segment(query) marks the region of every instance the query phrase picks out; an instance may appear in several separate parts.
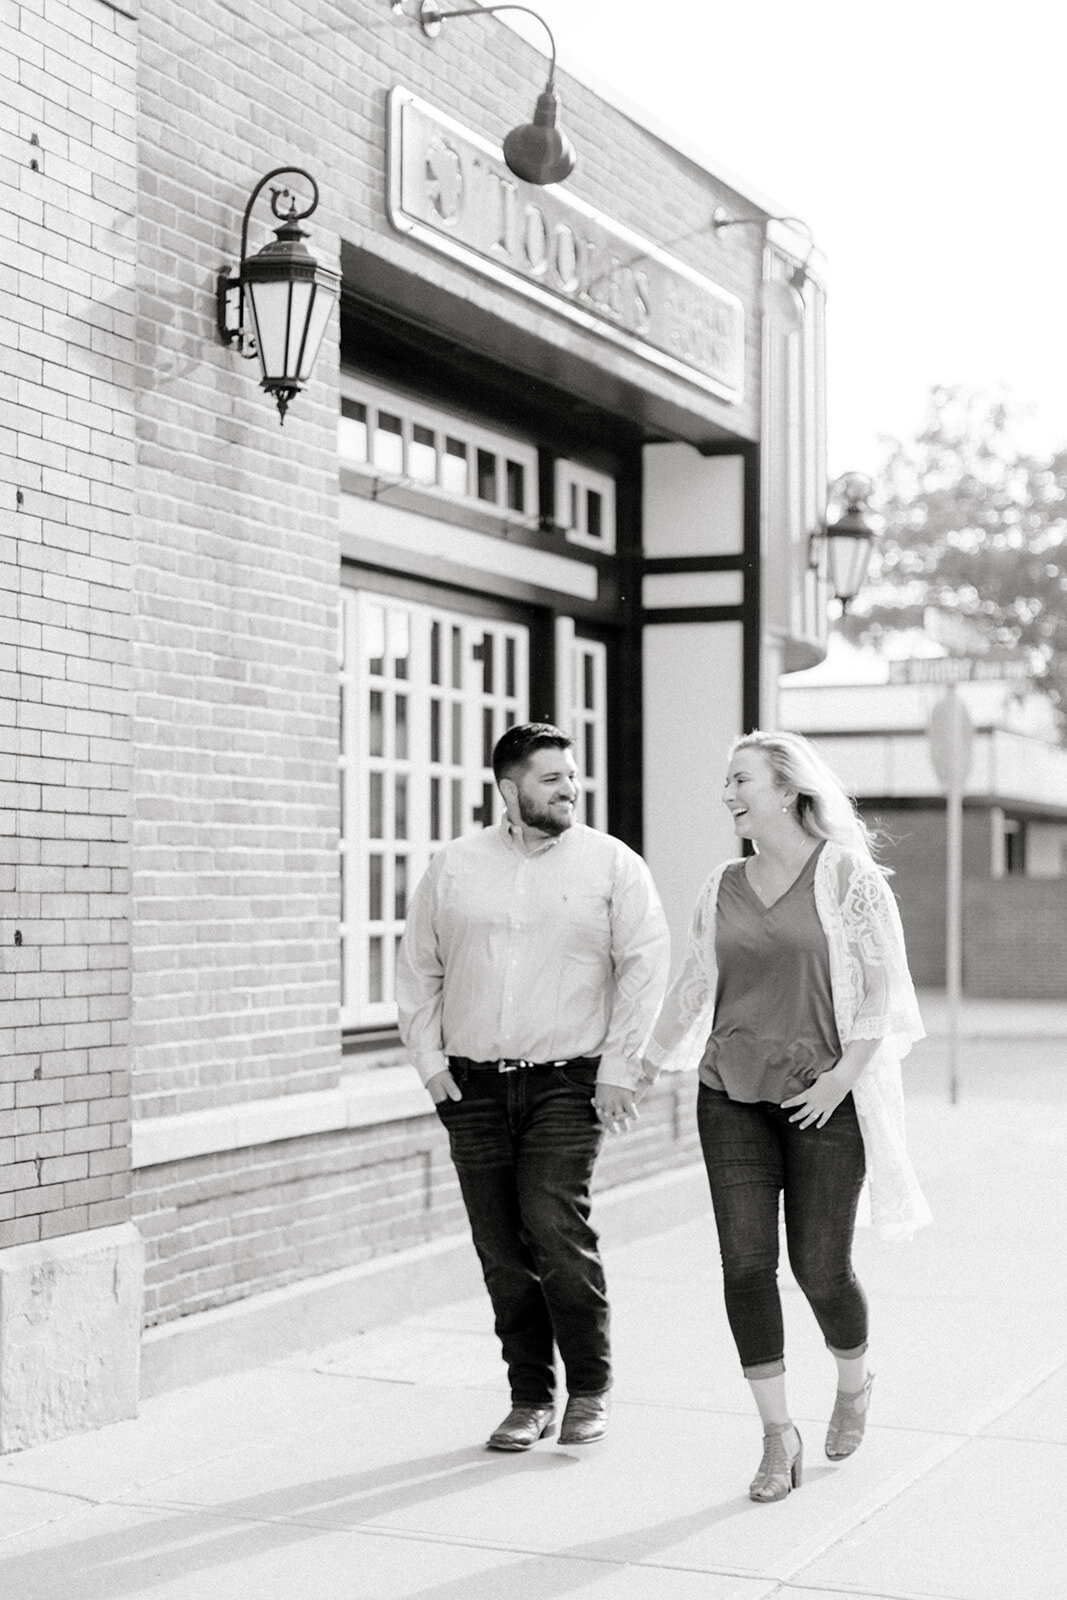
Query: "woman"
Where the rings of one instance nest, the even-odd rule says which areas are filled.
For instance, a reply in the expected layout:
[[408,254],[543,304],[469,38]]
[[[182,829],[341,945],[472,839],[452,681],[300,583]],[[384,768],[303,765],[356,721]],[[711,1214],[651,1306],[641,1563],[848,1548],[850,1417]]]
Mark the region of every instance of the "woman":
[[699,896],[684,964],[666,999],[648,1048],[649,1071],[684,1066],[687,1045],[699,1048],[698,1124],[720,1242],[728,1319],[764,1428],[763,1456],[749,1492],[754,1501],[777,1501],[801,1484],[803,1446],[786,1404],[782,1311],[777,1284],[779,1194],[783,1194],[789,1261],[837,1364],[837,1394],[824,1448],[833,1461],[850,1456],[862,1441],[873,1379],[867,1370],[868,1306],[851,1264],[852,1240],[864,1174],[870,1179],[872,1219],[886,1236],[907,1236],[930,1215],[906,1155],[899,1061],[923,1031],[909,974],[896,903],[872,854],[870,835],[837,778],[809,742],[798,734],[755,732],[734,741],[723,795],[739,839],[750,841],[756,853],[716,868]]

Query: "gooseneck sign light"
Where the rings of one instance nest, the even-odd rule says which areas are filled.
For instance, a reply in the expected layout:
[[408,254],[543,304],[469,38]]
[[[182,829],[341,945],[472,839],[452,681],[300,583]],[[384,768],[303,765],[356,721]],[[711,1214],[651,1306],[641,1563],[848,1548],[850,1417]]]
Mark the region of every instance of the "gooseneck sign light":
[[[577,158],[573,143],[558,124],[560,101],[555,89],[556,47],[552,30],[540,13],[528,6],[520,4],[494,4],[445,10],[434,0],[422,0],[417,15],[423,31],[430,38],[437,37],[444,22],[456,18],[494,14],[501,11],[518,11],[534,17],[545,28],[550,44],[550,65],[545,88],[538,97],[532,122],[519,125],[507,134],[502,144],[505,164],[518,177],[530,183],[541,186],[562,182],[573,172]],[[393,10],[400,15],[402,7],[394,2]]]
[[[329,317],[339,293],[341,275],[321,265],[305,246],[306,230],[299,225],[318,206],[319,192],[314,179],[302,169],[281,166],[266,174],[255,187],[244,210],[241,238],[241,261],[238,271],[222,270],[217,283],[217,323],[223,343],[236,343],[239,353],[247,359],[259,357],[262,387],[276,400],[282,424],[290,401],[308,383]],[[290,188],[277,184],[271,188],[271,210],[280,223],[273,240],[251,257],[247,256],[247,237],[251,211],[262,190],[282,175],[302,178],[311,188],[312,200],[302,208]]]

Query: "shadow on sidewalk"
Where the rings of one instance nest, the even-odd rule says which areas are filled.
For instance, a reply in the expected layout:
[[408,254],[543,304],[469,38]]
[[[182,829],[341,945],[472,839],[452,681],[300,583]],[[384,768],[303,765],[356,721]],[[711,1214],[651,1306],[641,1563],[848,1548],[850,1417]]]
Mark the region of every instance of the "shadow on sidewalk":
[[[189,1577],[228,1567],[231,1580],[243,1560],[259,1562],[271,1552],[326,1536],[355,1533],[373,1523],[375,1537],[408,1538],[406,1529],[393,1529],[379,1519],[521,1472],[538,1476],[579,1466],[579,1457],[560,1451],[514,1457],[489,1456],[480,1445],[228,1501],[203,1505],[135,1497],[101,1503],[85,1514],[135,1515],[137,1526],[80,1537],[62,1537],[48,1550],[4,1559],[0,1548],[0,1594],[23,1600],[109,1600],[142,1594]],[[587,1543],[508,1556],[505,1581],[509,1600],[556,1600],[604,1577],[604,1565],[619,1567],[643,1562],[728,1519],[767,1512],[741,1495],[703,1510]],[[468,1575],[406,1591],[413,1600],[469,1600],[473,1578]],[[522,1550],[528,1529],[520,1522],[513,1529],[514,1544]],[[448,1536],[419,1534],[421,1543],[448,1545]],[[308,1567],[308,1593],[314,1592],[314,1570]],[[595,1502],[590,1507],[591,1521],[598,1514]],[[68,1532],[82,1519],[69,1519]]]

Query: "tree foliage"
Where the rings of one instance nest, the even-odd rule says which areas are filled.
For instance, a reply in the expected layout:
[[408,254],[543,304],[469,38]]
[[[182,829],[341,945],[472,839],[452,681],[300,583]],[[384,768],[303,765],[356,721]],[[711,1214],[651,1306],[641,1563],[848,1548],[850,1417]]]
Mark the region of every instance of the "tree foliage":
[[1019,417],[1007,403],[954,388],[936,387],[930,390],[927,419],[914,441],[893,441],[878,479],[888,528],[868,586],[843,624],[853,640],[880,643],[893,631],[922,627],[925,609],[933,607],[961,618],[991,647],[1030,652],[1040,687],[1051,696],[1064,726],[1067,714],[1067,446],[1048,459],[1025,453],[1014,440]]

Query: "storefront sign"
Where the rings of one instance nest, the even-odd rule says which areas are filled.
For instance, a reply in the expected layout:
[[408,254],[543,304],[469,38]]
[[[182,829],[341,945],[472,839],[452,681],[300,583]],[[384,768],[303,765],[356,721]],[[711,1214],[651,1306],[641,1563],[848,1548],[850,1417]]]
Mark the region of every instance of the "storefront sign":
[[521,292],[571,320],[725,400],[735,403],[742,398],[744,366],[744,310],[740,300],[642,237],[606,217],[560,187],[536,188],[514,178],[493,146],[406,90],[393,88],[390,97],[389,215],[394,226],[486,275]]

